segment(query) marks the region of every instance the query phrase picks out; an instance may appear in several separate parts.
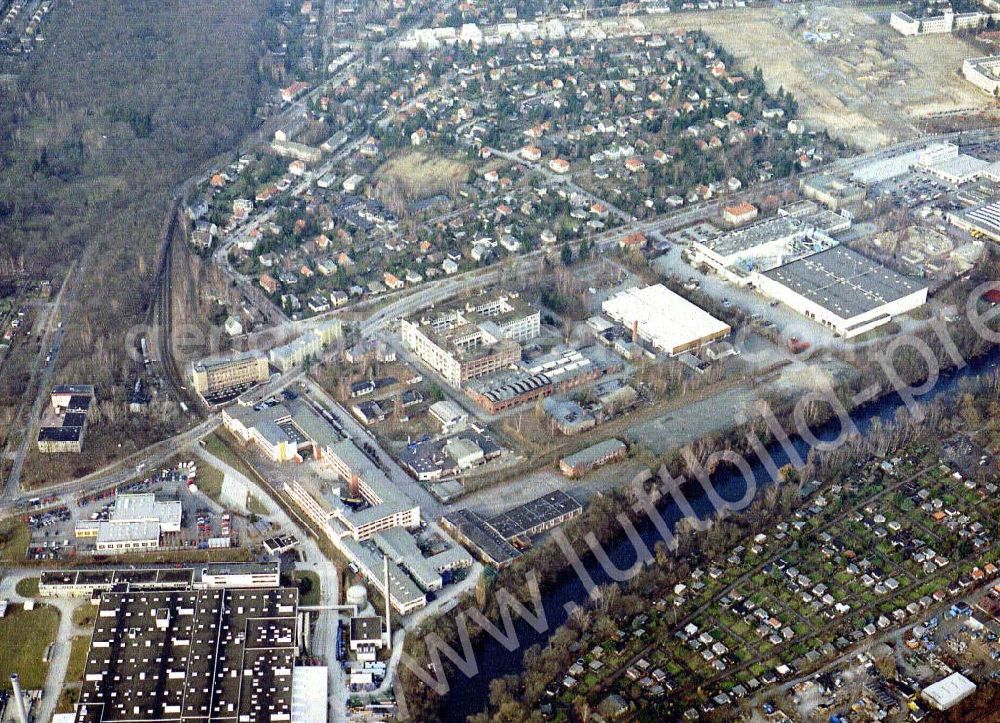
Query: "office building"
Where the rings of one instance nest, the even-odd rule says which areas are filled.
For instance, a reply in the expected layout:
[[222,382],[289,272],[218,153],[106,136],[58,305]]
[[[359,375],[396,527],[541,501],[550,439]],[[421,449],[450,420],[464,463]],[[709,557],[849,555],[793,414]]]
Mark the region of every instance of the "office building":
[[801,181],[800,188],[805,198],[817,201],[833,211],[839,211],[847,207],[853,206],[864,201],[867,195],[867,190],[864,185],[852,179],[824,173],[825,174],[815,174]]
[[280,403],[253,407],[233,407],[222,410],[222,419],[224,427],[245,444],[253,444],[272,461],[279,462],[293,461],[300,462],[307,458],[323,459],[327,451],[343,439],[338,430],[302,397]]
[[160,548],[163,534],[180,532],[182,511],[180,500],[159,501],[152,492],[137,494],[118,494],[108,520],[97,521],[83,520],[76,523],[75,535],[78,539],[93,541],[94,553],[103,554],[155,550]]
[[193,363],[191,370],[191,381],[195,390],[206,399],[243,391],[258,383],[266,382],[269,377],[269,368],[267,360],[263,355],[256,352],[247,352],[224,358],[212,358]]
[[268,356],[271,364],[281,372],[286,372],[295,367],[303,364],[308,360],[316,360],[328,346],[343,335],[342,323],[338,318],[320,324],[287,344],[270,349]]
[[513,294],[505,294],[487,300],[483,298],[435,311],[433,316],[401,321],[401,336],[403,344],[426,364],[439,373],[451,384],[457,387],[470,379],[495,373],[519,361],[521,354],[520,344],[537,336],[540,330],[540,313]]

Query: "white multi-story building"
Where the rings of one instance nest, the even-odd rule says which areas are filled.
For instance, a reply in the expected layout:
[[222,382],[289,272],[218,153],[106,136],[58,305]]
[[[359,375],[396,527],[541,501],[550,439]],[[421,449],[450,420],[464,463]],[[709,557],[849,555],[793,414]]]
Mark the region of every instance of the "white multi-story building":
[[434,317],[401,321],[401,339],[405,347],[415,353],[423,362],[443,376],[451,385],[460,386],[467,380],[498,372],[520,360],[520,343],[535,338],[540,332],[540,313],[513,294],[508,294],[487,300],[478,300],[437,312]]
[[963,63],[962,70],[963,76],[970,82],[991,96],[996,96],[1000,87],[1000,56],[988,56],[984,57],[966,59]]

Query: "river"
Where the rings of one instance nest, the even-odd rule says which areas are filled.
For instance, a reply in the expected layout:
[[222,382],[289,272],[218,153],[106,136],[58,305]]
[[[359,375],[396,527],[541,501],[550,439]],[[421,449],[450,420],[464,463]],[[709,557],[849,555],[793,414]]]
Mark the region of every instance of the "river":
[[[548,629],[541,635],[515,615],[519,646],[511,652],[488,635],[483,635],[475,646],[479,674],[468,680],[459,672],[450,682],[454,690],[447,697],[443,710],[444,720],[459,722],[484,709],[489,696],[489,685],[492,680],[505,675],[520,673],[524,650],[535,644],[545,645],[548,639],[568,618],[566,607],[572,603],[583,604],[587,598],[587,590],[578,576],[568,568],[556,584],[544,591],[543,599]],[[1000,369],[1000,347],[995,347],[990,353],[979,358],[960,370],[942,374],[933,389],[917,399],[924,402],[954,393],[962,380],[982,376]],[[904,402],[894,393],[855,410],[851,416],[859,432],[865,435],[873,421],[892,422]],[[724,499],[734,500],[742,498],[746,483],[740,471],[729,469],[713,478],[713,486]],[[605,547],[609,557],[619,569],[626,569],[635,562],[635,549],[623,534]],[[689,493],[688,501],[699,516],[709,515],[714,511],[704,492],[699,490]],[[592,554],[582,560],[597,585],[607,584],[611,580]],[[643,520],[635,526],[649,549],[661,538],[652,521]],[[673,498],[661,510],[662,518],[673,528],[683,515]],[[823,440],[834,440],[841,433],[839,421],[835,419],[816,430],[816,436]],[[780,444],[774,443],[767,449],[778,468],[789,462],[789,456]],[[771,481],[762,463],[758,461],[751,466],[759,488],[767,486]],[[807,456],[810,445],[800,437],[792,442],[804,460]],[[685,491],[697,486],[689,485]]]

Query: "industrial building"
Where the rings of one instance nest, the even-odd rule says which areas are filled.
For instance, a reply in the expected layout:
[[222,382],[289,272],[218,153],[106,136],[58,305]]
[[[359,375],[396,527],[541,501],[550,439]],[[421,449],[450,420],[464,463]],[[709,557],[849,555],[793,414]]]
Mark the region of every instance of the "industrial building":
[[330,449],[344,439],[329,421],[322,416],[302,397],[274,404],[262,404],[255,407],[233,407],[222,410],[222,419],[224,427],[245,444],[254,444],[271,460],[277,462],[295,461],[300,462],[306,458],[323,459]]
[[470,548],[483,563],[499,568],[504,567],[520,556],[521,552],[489,525],[488,521],[477,513],[467,509],[459,509],[444,516],[441,521],[442,527],[450,532],[463,544]]
[[494,517],[489,520],[490,525],[502,536],[509,540],[532,537],[557,526],[568,520],[581,514],[583,509],[582,505],[569,495],[560,490],[555,490]]
[[62,413],[68,411],[86,411],[89,407],[89,401],[95,397],[96,391],[94,385],[84,384],[61,384],[53,386],[50,396],[51,406],[56,413]]
[[95,389],[93,385],[76,384],[72,385],[55,385],[50,394],[51,410],[42,418],[36,440],[38,449],[41,453],[81,453],[85,436],[89,411],[95,397]]
[[916,166],[934,175],[951,184],[960,185],[976,179],[990,164],[986,161],[965,154],[961,154],[957,145],[950,143],[932,143],[927,146],[919,154]]
[[194,388],[202,397],[209,401],[213,399],[244,391],[256,384],[267,381],[269,377],[269,366],[266,357],[256,352],[247,352],[224,358],[209,358],[193,363],[191,370],[191,381]]
[[863,202],[868,194],[865,186],[851,179],[846,179],[839,176],[824,173],[812,175],[801,181],[800,188],[805,198],[816,201],[834,211],[839,211]]
[[120,553],[160,549],[162,534],[180,532],[182,511],[180,500],[159,501],[152,492],[137,494],[118,494],[108,520],[97,521],[85,520],[77,522],[74,535],[79,539],[93,540],[95,553]]
[[427,556],[420,549],[414,536],[403,528],[393,528],[376,534],[373,539],[375,544],[389,560],[409,574],[423,591],[430,592],[440,590],[444,583],[443,575],[459,569],[471,567],[473,563],[472,557],[462,548],[453,544],[448,544],[444,550]]
[[159,567],[116,569],[47,570],[42,572],[39,579],[39,592],[41,596],[97,597],[104,592],[127,589],[132,591],[149,590],[248,588],[269,588],[278,586],[280,579],[280,564],[276,562],[212,563],[199,567]]
[[324,459],[346,484],[346,491],[335,488],[320,489],[308,488],[298,482],[285,483],[284,490],[316,526],[379,592],[385,596],[387,587],[392,606],[402,615],[426,606],[426,595],[410,575],[395,562],[389,560],[384,573],[385,556],[372,539],[379,533],[396,528],[414,528],[420,524],[420,507],[386,477],[383,471],[349,440],[344,440],[330,449]]
[[763,293],[787,305],[806,317],[831,328],[846,338],[857,336],[887,323],[894,317],[916,309],[926,303],[928,291],[926,284],[899,274],[843,246],[838,246],[755,275],[753,282]]
[[348,535],[359,541],[367,540],[376,532],[398,526],[414,527],[420,524],[420,508],[395,485],[375,463],[350,440],[344,440],[329,449],[324,459],[344,482],[347,487],[343,494],[339,488],[310,491],[298,482],[286,483],[286,490],[311,519],[322,529],[327,528],[333,520],[340,524],[334,534],[339,538]]
[[837,243],[830,235],[849,229],[851,221],[845,216],[818,208],[815,203],[809,201],[779,215],[717,237],[691,242],[689,254],[693,263],[707,266],[731,282],[738,284],[748,284],[752,271],[763,271],[833,246]]
[[219,563],[209,564],[200,568],[200,580],[196,583],[196,587],[215,588],[237,588],[241,589],[262,588],[274,588],[280,586],[280,564],[276,562],[263,562],[237,563]]
[[978,688],[973,682],[959,672],[955,672],[945,678],[930,685],[923,689],[921,695],[935,710],[946,711],[974,693]]
[[470,301],[435,312],[435,316],[401,321],[401,336],[404,346],[415,354],[426,364],[439,373],[451,384],[458,387],[468,380],[497,372],[520,360],[521,352],[520,343],[534,338],[540,333],[540,313],[513,294],[503,294],[485,301]]
[[608,439],[561,459],[559,465],[561,470],[567,477],[576,478],[592,470],[615,461],[623,460],[627,456],[628,450],[624,443],[616,439]]
[[991,201],[974,207],[949,213],[947,219],[955,226],[977,237],[983,236],[994,241],[1000,241],[1000,202]]
[[598,348],[591,347],[578,350],[572,349],[554,351],[531,362],[521,365],[519,369],[487,380],[469,383],[464,390],[477,404],[492,415],[587,384],[621,369],[621,363],[601,358]]
[[360,616],[351,618],[349,631],[350,635],[349,648],[361,660],[375,660],[377,651],[385,647],[385,641],[383,629],[383,618],[376,616]]
[[552,528],[582,513],[582,505],[566,493],[556,490],[488,519],[468,509],[459,509],[444,516],[441,521],[442,526],[451,532],[483,562],[498,567],[506,566],[521,554],[520,549],[529,545],[529,538]]
[[434,481],[458,475],[463,471],[499,457],[505,451],[492,438],[474,427],[457,433],[451,437],[412,442],[398,453],[399,462],[409,472],[420,481]]
[[468,414],[459,405],[452,401],[446,399],[434,403],[429,407],[428,412],[431,416],[441,424],[442,429],[442,433],[447,434],[464,427],[468,422]]
[[674,356],[726,337],[731,333],[731,327],[662,285],[658,284],[640,289],[632,289],[621,292],[603,302],[602,310],[607,317],[631,330],[635,339],[649,344],[656,351]]
[[277,588],[265,590],[193,590],[108,592],[102,596],[93,631],[75,716],[76,723],[107,723],[143,720],[149,723],[198,719],[245,721],[292,721],[292,680],[297,649],[296,630],[298,590]]
[[596,426],[597,418],[575,401],[567,399],[557,399],[549,398],[544,400],[543,407],[545,413],[562,434],[569,436],[581,433]]
[[93,598],[113,589],[146,590],[179,589],[190,589],[194,587],[195,571],[192,567],[173,568],[159,567],[152,568],[108,569],[45,570],[41,573],[39,579],[39,594],[44,597],[61,596]]
[[[62,426],[54,426],[48,425],[40,427],[37,437],[37,447],[40,452],[48,454],[57,453],[81,453],[85,434],[85,424],[74,424],[79,417],[67,415]],[[80,415],[83,421],[85,422],[85,415]]]

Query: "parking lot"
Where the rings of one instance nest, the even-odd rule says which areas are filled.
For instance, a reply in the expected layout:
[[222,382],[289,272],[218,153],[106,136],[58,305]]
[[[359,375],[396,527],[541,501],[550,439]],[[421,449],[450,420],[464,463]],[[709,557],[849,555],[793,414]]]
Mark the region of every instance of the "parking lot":
[[154,493],[158,499],[176,499],[182,503],[182,527],[180,532],[162,534],[161,549],[207,548],[210,544],[218,546],[223,538],[228,538],[233,546],[238,546],[245,530],[245,521],[231,515],[189,485],[186,475],[170,470],[81,497],[72,505],[48,509],[42,512],[26,514],[23,519],[28,524],[31,534],[27,558],[38,560],[54,560],[94,554],[94,538],[82,539],[76,537],[75,531],[76,523],[84,521],[98,522],[109,520],[114,507],[116,494],[131,493]]

